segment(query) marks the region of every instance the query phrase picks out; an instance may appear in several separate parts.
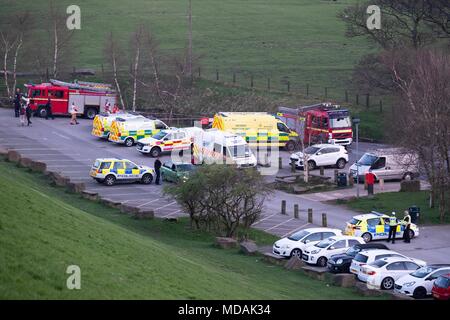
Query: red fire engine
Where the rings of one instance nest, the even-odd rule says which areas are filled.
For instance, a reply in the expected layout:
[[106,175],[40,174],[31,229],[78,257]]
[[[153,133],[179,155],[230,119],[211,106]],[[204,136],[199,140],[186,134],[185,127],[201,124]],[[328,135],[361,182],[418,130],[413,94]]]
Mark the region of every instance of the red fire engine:
[[352,128],[352,124],[349,111],[345,109],[341,109],[338,105],[333,105],[329,103],[321,103],[316,105],[296,107],[298,108],[279,107],[277,117],[281,120],[286,123],[288,127],[296,131],[303,139],[304,143],[308,145],[318,143],[328,143],[344,145],[351,145],[353,135]]
[[69,107],[74,103],[79,113],[92,120],[98,112],[103,112],[107,103],[110,105],[111,110],[116,103],[117,99],[117,95],[110,85],[106,84],[87,82],[81,82],[71,83],[54,80],[50,80],[50,83],[34,84],[25,84],[28,91],[28,98],[31,105],[31,109],[38,115],[42,117],[46,116],[47,111],[45,107],[49,98],[51,102],[51,110],[54,115],[69,115]]

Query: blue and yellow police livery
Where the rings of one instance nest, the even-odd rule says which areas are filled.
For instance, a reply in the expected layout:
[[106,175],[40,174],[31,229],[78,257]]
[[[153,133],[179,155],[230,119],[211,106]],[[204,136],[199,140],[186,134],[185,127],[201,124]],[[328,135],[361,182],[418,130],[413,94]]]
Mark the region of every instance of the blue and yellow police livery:
[[108,186],[112,186],[117,182],[140,182],[144,184],[149,184],[153,181],[154,173],[154,169],[146,166],[140,166],[126,159],[107,158],[103,159],[96,159],[90,171],[90,176],[98,182],[103,183]]

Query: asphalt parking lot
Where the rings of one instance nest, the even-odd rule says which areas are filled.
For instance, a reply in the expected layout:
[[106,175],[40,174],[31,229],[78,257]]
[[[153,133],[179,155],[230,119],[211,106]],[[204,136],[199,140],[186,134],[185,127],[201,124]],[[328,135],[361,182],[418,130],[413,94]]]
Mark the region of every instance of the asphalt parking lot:
[[[153,167],[154,159],[139,153],[134,146],[129,148],[99,139],[91,135],[92,121],[81,119],[79,125],[69,125],[69,119],[63,117],[52,120],[33,118],[33,125],[29,127],[20,126],[19,119],[13,117],[13,109],[0,109],[0,147],[17,150],[25,157],[45,162],[49,170],[57,171],[74,182],[84,182],[86,190],[98,193],[101,198],[108,199],[143,209],[152,209],[157,217],[165,218],[182,216],[184,213],[174,200],[164,196],[162,192],[162,186],[135,184],[120,184],[110,187],[99,184],[89,177],[90,168],[95,159],[108,157],[125,158],[137,163]],[[355,194],[355,187],[351,189],[311,194],[295,195],[277,191],[266,202],[265,209],[261,219],[254,224],[255,228],[283,237],[303,228],[319,225],[322,213],[327,213],[328,226],[343,229],[346,223],[355,213],[342,207],[328,204],[323,201],[351,196]],[[450,255],[450,226],[439,226],[437,227],[423,227],[421,236],[413,241],[409,246],[399,242],[395,243],[395,248],[412,254],[429,262],[442,263],[447,262]],[[349,149],[350,163],[355,162],[366,150],[382,147],[382,145],[360,143],[358,155],[354,150]],[[288,165],[289,153],[283,151],[279,153],[283,160],[284,168],[277,174],[290,174],[290,169]],[[313,208],[314,218],[312,225],[307,222],[307,208]],[[393,191],[399,188],[398,183],[386,184],[383,191]],[[281,200],[287,200],[287,215],[281,215]],[[294,218],[293,211],[294,204],[300,205],[299,218]],[[326,168],[325,175],[332,176],[335,168]],[[161,156],[163,162],[170,159],[170,155]],[[364,193],[363,187],[359,186],[362,194]],[[342,171],[347,172],[348,166]]]

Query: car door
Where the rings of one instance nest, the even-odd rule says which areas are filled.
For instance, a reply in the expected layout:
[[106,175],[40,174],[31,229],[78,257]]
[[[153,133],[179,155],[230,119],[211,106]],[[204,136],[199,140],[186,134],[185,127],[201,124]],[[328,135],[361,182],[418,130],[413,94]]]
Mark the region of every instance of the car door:
[[328,148],[327,148],[326,165],[335,165],[340,155],[339,153],[340,149],[339,148],[332,147]]
[[426,277],[423,283],[423,285],[426,289],[427,290],[427,294],[431,294],[431,291],[434,284],[434,281],[440,276],[450,273],[450,268],[446,268],[444,269],[438,269],[438,270],[433,272]]
[[379,235],[380,233],[384,233],[384,226],[382,225],[380,225],[380,218],[372,218],[367,220],[367,231],[372,235],[372,239],[374,240],[379,239]]
[[126,178],[125,172],[125,168],[124,163],[123,161],[115,161],[113,167],[112,171],[115,173],[116,173],[116,177],[118,180],[122,180]]
[[328,148],[323,148],[319,150],[318,150],[314,156],[314,160],[316,164],[316,166],[322,166],[326,165],[326,156],[327,158],[326,149]]
[[162,140],[163,144],[162,147],[162,151],[171,151],[173,148],[173,135],[172,133],[168,133]]
[[310,244],[317,243],[323,239],[322,237],[322,233],[321,232],[317,232],[309,235],[301,241],[305,244]]
[[348,246],[347,245],[347,240],[340,240],[336,242],[327,249],[327,257],[331,257],[332,255],[344,253],[346,250]]
[[394,262],[386,266],[386,268],[387,274],[384,276],[389,277],[387,276],[394,278],[392,279],[396,280],[406,273],[407,273],[408,269],[406,267],[405,263],[402,261],[397,261],[399,262]]
[[127,178],[128,179],[137,180],[140,178],[139,174],[140,170],[139,170],[138,166],[130,161],[124,161],[125,169],[125,174]]
[[372,164],[371,168],[372,172],[377,178],[378,179],[386,179],[386,168],[385,170],[386,162],[386,157],[380,157]]

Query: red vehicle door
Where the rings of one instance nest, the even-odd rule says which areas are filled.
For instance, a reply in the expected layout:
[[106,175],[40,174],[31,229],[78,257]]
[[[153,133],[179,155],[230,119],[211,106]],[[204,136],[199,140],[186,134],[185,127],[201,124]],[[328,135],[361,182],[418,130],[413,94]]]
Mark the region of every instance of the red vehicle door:
[[52,111],[53,114],[67,114],[68,112],[68,105],[67,107],[68,100],[67,93],[68,95],[68,90],[61,89],[57,88],[53,88],[48,90],[48,97],[49,97],[51,101]]

